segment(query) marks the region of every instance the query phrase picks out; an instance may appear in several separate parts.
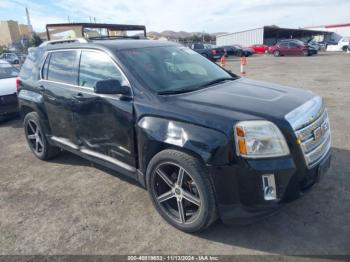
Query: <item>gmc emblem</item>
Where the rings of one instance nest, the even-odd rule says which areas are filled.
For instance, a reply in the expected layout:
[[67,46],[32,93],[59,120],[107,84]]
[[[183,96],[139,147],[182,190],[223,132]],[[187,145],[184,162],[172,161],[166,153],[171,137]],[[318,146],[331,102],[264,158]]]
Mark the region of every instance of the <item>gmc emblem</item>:
[[314,140],[316,141],[321,138],[326,131],[327,131],[328,127],[328,123],[326,122],[324,122],[324,123],[313,131]]

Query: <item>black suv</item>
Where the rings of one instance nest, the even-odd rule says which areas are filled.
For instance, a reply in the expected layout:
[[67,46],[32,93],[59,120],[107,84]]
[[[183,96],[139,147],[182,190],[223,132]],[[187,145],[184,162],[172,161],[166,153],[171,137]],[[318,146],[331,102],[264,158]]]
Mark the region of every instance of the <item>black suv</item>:
[[145,40],[96,40],[85,43],[72,43],[49,45],[33,49],[28,56],[20,73],[18,97],[28,144],[35,156],[43,160],[54,157],[62,148],[135,179],[148,190],[155,207],[164,219],[174,226],[186,232],[192,232],[205,229],[218,218],[227,223],[249,223],[260,217],[270,214],[286,203],[299,197],[323,175],[329,166],[330,158],[331,137],[327,112],[322,98],[308,91],[242,78],[230,73],[192,50],[175,43]]

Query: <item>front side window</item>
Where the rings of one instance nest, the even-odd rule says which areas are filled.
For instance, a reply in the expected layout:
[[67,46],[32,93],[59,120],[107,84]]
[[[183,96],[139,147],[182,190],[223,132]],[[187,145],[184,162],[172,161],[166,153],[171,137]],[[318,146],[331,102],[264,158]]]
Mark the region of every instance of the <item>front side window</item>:
[[68,84],[77,85],[78,75],[78,51],[59,51],[51,53],[49,65],[47,80]]
[[283,42],[279,44],[279,46],[284,48],[287,47],[288,47],[288,43],[283,43]]
[[139,81],[143,83],[149,88],[159,93],[189,92],[207,87],[211,83],[219,81],[232,80],[236,79],[227,72],[218,66],[191,49],[185,47],[173,46],[164,46],[162,47],[156,47],[122,50],[118,52],[118,56],[121,61]]
[[127,81],[108,55],[104,53],[91,51],[82,51],[81,56],[80,62],[79,79],[79,86],[93,88],[97,81],[113,79],[119,80],[122,85],[127,85]]

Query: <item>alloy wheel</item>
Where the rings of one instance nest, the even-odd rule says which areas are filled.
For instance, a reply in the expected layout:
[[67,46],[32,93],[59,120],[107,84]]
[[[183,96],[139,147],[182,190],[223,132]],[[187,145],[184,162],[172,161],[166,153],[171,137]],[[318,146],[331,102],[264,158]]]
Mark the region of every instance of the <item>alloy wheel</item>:
[[26,131],[27,129],[27,134],[26,134],[30,145],[33,150],[38,154],[42,154],[44,150],[44,146],[42,134],[39,127],[37,123],[36,124],[33,120],[29,120],[28,119]]
[[158,203],[167,216],[179,223],[184,224],[188,224],[196,220],[199,214],[202,203],[199,191],[195,182],[189,173],[182,167],[174,163],[163,163],[156,168],[155,171],[154,185],[155,198]]

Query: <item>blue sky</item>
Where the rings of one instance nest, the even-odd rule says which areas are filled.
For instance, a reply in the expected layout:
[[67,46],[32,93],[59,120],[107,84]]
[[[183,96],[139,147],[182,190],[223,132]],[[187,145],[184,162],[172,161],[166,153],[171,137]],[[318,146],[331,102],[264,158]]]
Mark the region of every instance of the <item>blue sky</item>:
[[285,27],[302,27],[327,24],[350,23],[350,0],[248,0],[240,1],[234,0],[135,0],[31,0],[0,0],[0,20],[16,20],[22,23],[26,23],[25,7],[29,8],[33,27],[37,31],[44,31],[46,23],[68,22],[68,15],[72,22],[89,22],[89,17],[96,17],[97,22],[116,23],[145,24],[149,31],[157,31],[170,30],[181,31],[232,32],[273,24]]

